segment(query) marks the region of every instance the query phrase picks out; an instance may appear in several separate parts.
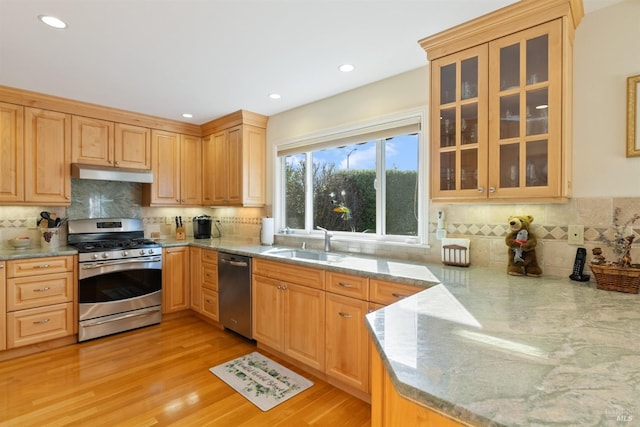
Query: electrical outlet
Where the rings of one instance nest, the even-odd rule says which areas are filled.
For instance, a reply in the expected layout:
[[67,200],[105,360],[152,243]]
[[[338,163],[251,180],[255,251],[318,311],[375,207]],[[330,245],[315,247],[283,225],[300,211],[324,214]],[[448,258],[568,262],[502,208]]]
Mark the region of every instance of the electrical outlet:
[[170,225],[174,223],[174,218],[169,216],[165,218],[165,224]]
[[584,225],[568,225],[568,244],[575,245],[584,245]]

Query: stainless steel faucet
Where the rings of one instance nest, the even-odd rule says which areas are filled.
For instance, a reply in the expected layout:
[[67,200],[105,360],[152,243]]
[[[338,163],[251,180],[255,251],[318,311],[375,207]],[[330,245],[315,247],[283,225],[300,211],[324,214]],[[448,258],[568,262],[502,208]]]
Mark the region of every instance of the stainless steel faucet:
[[332,236],[327,229],[323,228],[324,227],[317,226],[317,229],[324,231],[324,250],[325,252],[329,252],[331,251],[331,247],[330,240]]

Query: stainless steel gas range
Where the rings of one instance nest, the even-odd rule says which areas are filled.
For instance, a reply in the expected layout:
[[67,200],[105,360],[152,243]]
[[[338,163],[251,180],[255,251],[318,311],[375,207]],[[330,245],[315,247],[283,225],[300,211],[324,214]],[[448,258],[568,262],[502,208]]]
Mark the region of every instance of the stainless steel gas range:
[[158,323],[161,321],[162,287],[162,246],[153,240],[145,239],[142,220],[121,218],[69,220],[68,244],[79,251],[79,278],[78,289],[79,311],[79,341],[83,341]]

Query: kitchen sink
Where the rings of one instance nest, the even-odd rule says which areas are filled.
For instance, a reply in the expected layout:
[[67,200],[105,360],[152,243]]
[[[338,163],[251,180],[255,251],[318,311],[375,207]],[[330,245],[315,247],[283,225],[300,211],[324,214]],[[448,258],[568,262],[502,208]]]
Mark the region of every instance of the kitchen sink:
[[275,249],[265,252],[265,254],[291,259],[300,259],[316,261],[335,262],[343,259],[344,255],[333,253],[309,250],[305,249]]

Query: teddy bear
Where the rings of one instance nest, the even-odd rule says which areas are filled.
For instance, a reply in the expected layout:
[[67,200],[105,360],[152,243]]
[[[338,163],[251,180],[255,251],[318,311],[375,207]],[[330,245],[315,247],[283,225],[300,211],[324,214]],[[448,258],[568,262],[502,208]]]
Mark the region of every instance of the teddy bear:
[[507,271],[509,275],[519,276],[524,275],[537,277],[543,273],[538,263],[535,248],[537,244],[537,240],[535,234],[531,232],[530,225],[533,221],[533,217],[529,215],[522,216],[518,215],[508,217],[509,230],[505,238],[505,242],[508,247],[508,266]]

